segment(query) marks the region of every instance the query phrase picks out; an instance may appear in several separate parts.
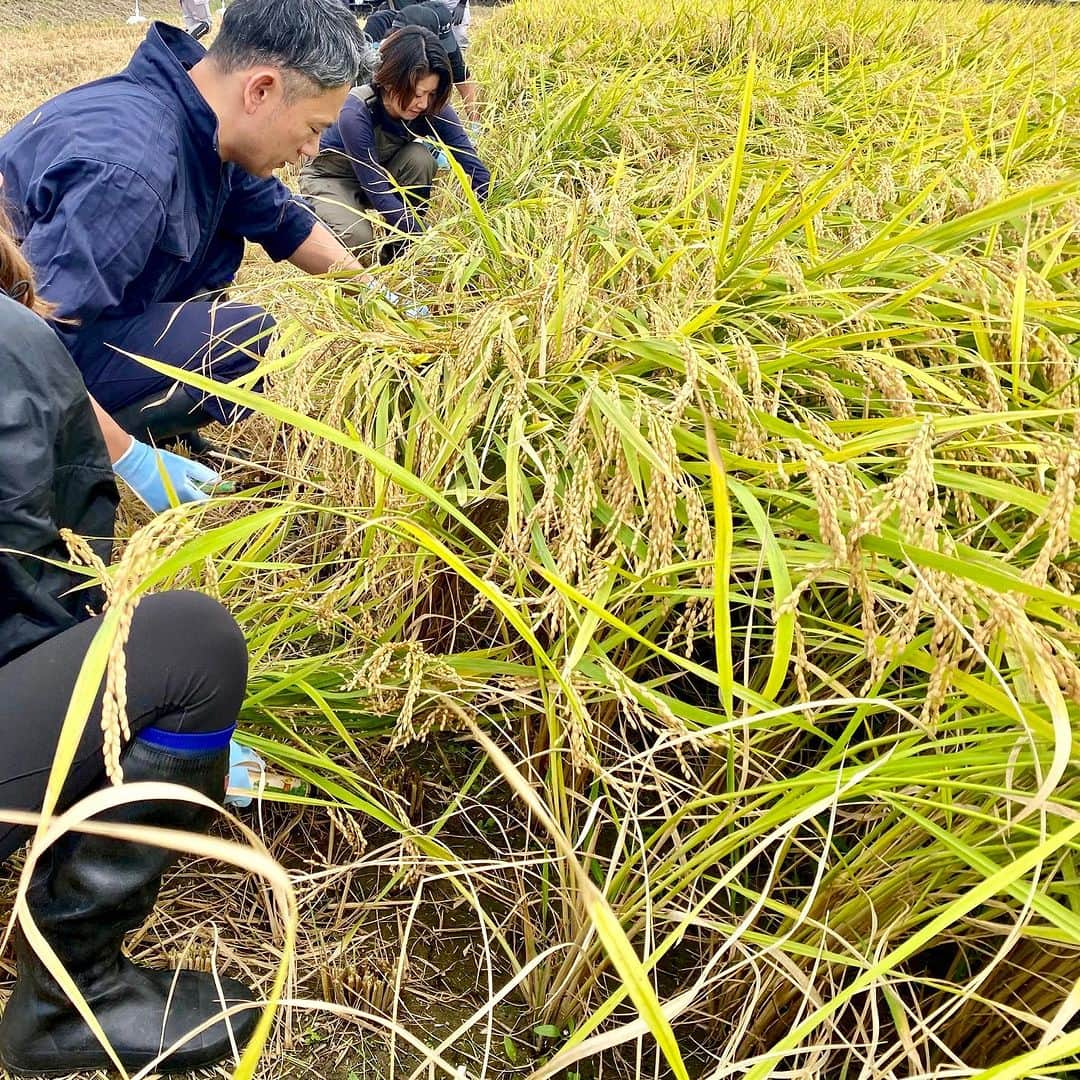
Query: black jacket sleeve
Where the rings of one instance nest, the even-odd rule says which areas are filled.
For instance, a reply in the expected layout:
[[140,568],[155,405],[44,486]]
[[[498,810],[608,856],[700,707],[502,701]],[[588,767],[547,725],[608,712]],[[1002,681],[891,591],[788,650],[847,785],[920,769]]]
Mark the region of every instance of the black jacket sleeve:
[[0,294],[0,665],[83,619],[102,602],[96,590],[69,591],[86,579],[49,561],[68,562],[69,556],[59,530],[66,527],[86,538],[105,561],[109,558],[118,495],[110,463],[81,375],[58,338],[35,314]]
[[448,53],[452,74],[452,79],[455,85],[465,82],[469,79],[469,73],[465,63],[464,56],[460,49],[454,49]]

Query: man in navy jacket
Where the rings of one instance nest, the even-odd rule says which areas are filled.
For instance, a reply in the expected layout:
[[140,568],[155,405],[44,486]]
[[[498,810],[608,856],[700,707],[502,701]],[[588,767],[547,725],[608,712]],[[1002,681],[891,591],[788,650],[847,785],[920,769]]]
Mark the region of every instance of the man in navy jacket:
[[354,18],[339,0],[233,0],[209,53],[179,29],[155,22],[125,71],[56,96],[0,137],[0,166],[5,201],[44,298],[54,306],[53,323],[82,372],[115,462],[130,444],[130,434],[166,439],[214,421],[234,422],[244,411],[157,374],[132,357],[146,356],[226,382],[253,370],[266,348],[274,322],[262,308],[220,300],[240,265],[246,239],[260,243],[274,261],[285,259],[313,274],[359,266],[336,239],[272,173],[276,168],[317,152],[321,132],[335,121],[361,60],[362,38]]

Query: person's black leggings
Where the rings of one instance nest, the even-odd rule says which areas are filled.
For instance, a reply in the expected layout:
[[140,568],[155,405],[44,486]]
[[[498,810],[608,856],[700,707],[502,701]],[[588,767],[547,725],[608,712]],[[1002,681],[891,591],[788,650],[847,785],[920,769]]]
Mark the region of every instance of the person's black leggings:
[[[147,596],[136,607],[126,648],[127,713],[133,738],[146,727],[187,734],[221,731],[234,724],[245,694],[248,652],[241,632],[229,613],[217,602],[202,594],[178,591]],[[3,822],[3,808],[36,811],[40,808],[59,733],[83,658],[100,623],[96,617],[65,631],[0,668],[0,842],[0,860],[5,859],[30,836],[30,830]],[[104,777],[100,694],[88,720],[59,804],[61,811],[102,784]]]

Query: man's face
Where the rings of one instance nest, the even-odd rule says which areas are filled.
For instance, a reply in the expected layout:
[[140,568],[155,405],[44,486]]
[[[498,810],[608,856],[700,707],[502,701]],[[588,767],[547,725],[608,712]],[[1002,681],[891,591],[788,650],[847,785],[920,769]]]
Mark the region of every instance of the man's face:
[[335,122],[349,90],[348,86],[326,90],[284,75],[278,69],[262,69],[249,74],[243,85],[243,107],[238,118],[239,129],[229,158],[255,176],[266,177],[287,163],[296,163],[304,156],[313,157],[318,153],[320,136],[325,129]]

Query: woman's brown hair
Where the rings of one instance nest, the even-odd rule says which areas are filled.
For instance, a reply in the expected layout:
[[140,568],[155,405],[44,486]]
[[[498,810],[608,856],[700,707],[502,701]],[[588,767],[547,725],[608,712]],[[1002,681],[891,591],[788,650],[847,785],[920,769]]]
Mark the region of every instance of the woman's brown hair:
[[436,75],[439,85],[424,115],[430,116],[441,112],[449,99],[452,83],[452,73],[448,55],[437,35],[428,29],[417,26],[405,26],[386,37],[380,47],[381,60],[372,77],[371,84],[385,95],[389,95],[399,102],[411,100],[419,80],[429,75]]
[[0,206],[0,290],[43,317],[51,314],[53,307],[38,296],[35,289],[32,269],[14,239],[10,221],[4,210]]

